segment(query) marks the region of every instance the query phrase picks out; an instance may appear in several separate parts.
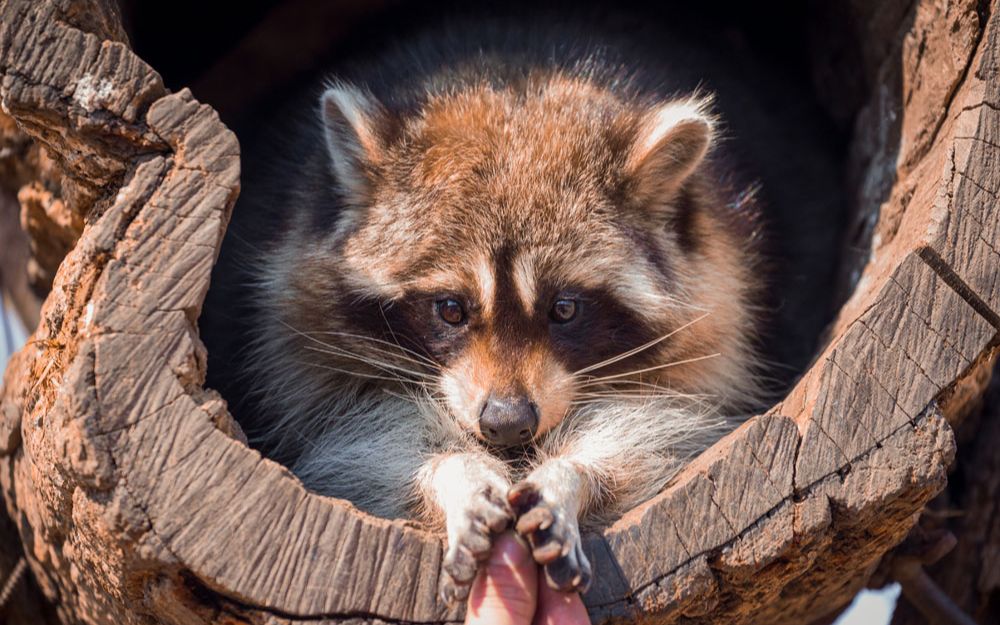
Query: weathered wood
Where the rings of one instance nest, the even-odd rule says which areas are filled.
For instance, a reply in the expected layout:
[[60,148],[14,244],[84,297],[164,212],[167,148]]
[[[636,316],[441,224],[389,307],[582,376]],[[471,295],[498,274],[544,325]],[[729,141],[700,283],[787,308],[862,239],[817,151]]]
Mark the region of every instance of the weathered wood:
[[[374,519],[341,502],[307,492],[287,470],[245,446],[218,396],[204,388],[205,355],[196,324],[208,279],[239,185],[238,144],[213,111],[184,91],[169,95],[156,73],[128,51],[111,3],[104,0],[8,0],[0,5],[0,103],[51,156],[66,182],[57,198],[86,224],[57,272],[32,342],[15,357],[5,374],[0,429],[0,485],[39,584],[68,622],[119,623],[455,622],[462,616],[436,601],[442,538],[405,522]],[[996,173],[999,13],[981,25],[973,3],[939,4],[915,2],[898,45],[873,58],[897,67],[910,91],[886,104],[901,117],[899,144],[866,157],[871,168],[894,167],[869,263],[816,363],[779,405],[743,425],[691,464],[665,491],[585,543],[597,575],[585,599],[595,621],[631,618],[667,623],[803,622],[834,611],[867,581],[882,555],[906,536],[923,504],[942,488],[955,444],[939,406],[996,344],[1000,318],[998,183]],[[954,37],[945,59],[907,52],[940,45],[943,36]]]
[[[925,567],[926,572],[957,607],[980,623],[994,623],[1000,621],[1000,502],[1000,454],[995,453],[1000,443],[1000,371],[997,371],[983,401],[956,430],[959,454],[953,472],[954,480],[950,481],[947,488],[928,505],[929,511],[922,517],[918,534],[927,535],[948,531],[957,537],[957,545],[939,561]],[[906,598],[902,598],[893,618],[893,625],[916,625],[928,622],[926,618],[910,604]],[[874,581],[877,586],[892,580],[886,575],[892,571],[895,558],[889,558]]]

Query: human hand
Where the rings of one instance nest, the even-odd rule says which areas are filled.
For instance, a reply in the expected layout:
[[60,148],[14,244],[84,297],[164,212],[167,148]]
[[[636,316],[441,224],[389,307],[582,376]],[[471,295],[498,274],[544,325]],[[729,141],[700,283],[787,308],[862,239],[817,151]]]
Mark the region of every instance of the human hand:
[[495,539],[489,561],[481,567],[471,589],[467,606],[466,625],[585,625],[591,623],[578,593],[562,593],[549,588],[526,546],[513,533],[505,533]]

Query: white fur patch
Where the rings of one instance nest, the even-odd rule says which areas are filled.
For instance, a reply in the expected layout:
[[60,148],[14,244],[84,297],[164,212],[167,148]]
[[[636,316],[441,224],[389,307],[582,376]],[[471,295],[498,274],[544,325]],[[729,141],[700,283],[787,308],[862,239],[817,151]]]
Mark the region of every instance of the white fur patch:
[[476,407],[482,405],[488,392],[479,388],[468,375],[471,365],[464,359],[442,372],[439,384],[446,404],[457,420],[469,433],[478,433],[478,411]]
[[672,101],[662,106],[653,113],[648,122],[640,143],[637,147],[640,154],[647,154],[672,133],[685,124],[693,123],[705,128],[709,139],[713,130],[712,118],[706,114],[709,101],[693,99]]
[[536,292],[536,277],[533,257],[525,252],[517,256],[514,261],[512,267],[512,276],[516,292],[524,310],[529,315],[533,312],[537,295]]
[[617,279],[612,283],[612,290],[619,301],[640,317],[655,320],[661,318],[664,308],[678,308],[691,307],[680,298],[672,297],[663,291],[658,274],[645,260],[637,259],[620,270],[616,274]]
[[[566,418],[548,435],[541,440],[539,447],[539,471],[551,463],[568,463],[583,475],[580,495],[585,525],[591,526],[612,520],[625,511],[657,494],[688,460],[710,446],[736,425],[734,421],[720,417],[713,407],[698,398],[671,396],[665,393],[642,398],[590,402]],[[559,493],[557,489],[552,496],[571,497],[572,493]]]
[[372,128],[372,116],[376,106],[370,97],[355,87],[344,83],[337,83],[330,86],[321,96],[321,114],[324,124],[324,134],[332,166],[339,182],[348,192],[348,199],[358,200],[366,195],[367,185],[360,165],[372,160],[378,149],[376,138]]
[[494,468],[499,461],[484,452],[444,455],[432,464],[428,482],[438,504],[445,512],[463,510],[468,504],[473,494],[487,484],[497,486],[498,494],[503,494],[507,485],[506,481]]
[[533,470],[526,479],[538,485],[540,493],[545,501],[557,507],[571,517],[571,523],[576,526],[579,513],[584,502],[583,497],[589,495],[584,489],[584,485],[581,479],[580,471],[572,461],[565,458],[551,458]]
[[714,120],[707,112],[710,100],[692,98],[685,100],[670,101],[652,112],[648,117],[640,134],[630,159],[629,170],[640,177],[640,194],[663,192],[676,188],[696,169],[706,155],[714,133]]
[[493,310],[496,293],[496,285],[494,269],[488,258],[484,256],[480,256],[477,260],[474,266],[474,270],[478,286],[480,301],[485,315],[490,316]]

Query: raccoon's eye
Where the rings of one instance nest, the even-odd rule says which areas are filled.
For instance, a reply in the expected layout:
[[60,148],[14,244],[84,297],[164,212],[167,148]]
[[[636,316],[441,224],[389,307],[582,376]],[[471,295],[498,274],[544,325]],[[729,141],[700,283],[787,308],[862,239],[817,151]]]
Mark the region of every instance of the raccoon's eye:
[[437,307],[438,313],[442,320],[451,325],[459,325],[465,318],[465,312],[463,306],[457,300],[448,298],[437,302]]
[[554,322],[562,324],[571,321],[576,317],[578,308],[577,302],[572,299],[560,299],[555,301],[550,312],[550,317]]

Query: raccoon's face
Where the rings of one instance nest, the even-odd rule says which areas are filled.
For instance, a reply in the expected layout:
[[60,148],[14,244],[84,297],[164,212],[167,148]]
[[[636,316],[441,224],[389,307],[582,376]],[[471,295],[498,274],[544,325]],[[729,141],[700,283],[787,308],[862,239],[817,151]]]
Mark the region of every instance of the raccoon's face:
[[[356,314],[381,318],[393,339],[432,364],[433,386],[457,421],[481,438],[502,446],[525,443],[553,428],[578,404],[596,397],[616,381],[699,390],[698,378],[712,374],[710,370],[668,364],[743,346],[730,334],[746,332],[739,250],[719,249],[726,237],[703,204],[712,194],[698,187],[696,174],[711,140],[712,123],[700,102],[682,101],[641,108],[625,104],[607,92],[579,80],[550,76],[531,80],[517,92],[486,87],[430,99],[418,114],[395,120],[368,95],[344,84],[330,88],[321,99],[327,144],[346,207],[333,234],[310,254],[336,275],[342,295],[310,305],[337,308],[331,316],[361,328]],[[690,333],[649,345],[727,301],[731,309],[697,335]]]

